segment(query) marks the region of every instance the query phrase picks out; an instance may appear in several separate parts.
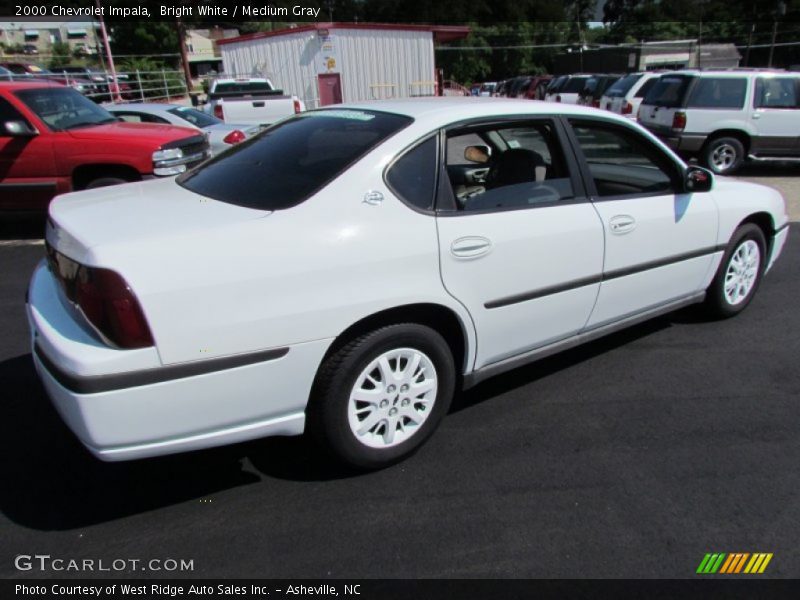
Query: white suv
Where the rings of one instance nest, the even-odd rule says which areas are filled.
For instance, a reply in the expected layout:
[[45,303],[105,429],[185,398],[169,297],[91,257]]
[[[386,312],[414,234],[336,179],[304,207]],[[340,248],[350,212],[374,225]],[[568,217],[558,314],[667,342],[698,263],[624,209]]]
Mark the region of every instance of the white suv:
[[635,120],[639,106],[643,99],[661,74],[656,72],[638,73],[631,73],[621,78],[605,91],[600,102],[600,108],[614,112]]
[[684,71],[665,74],[655,83],[641,104],[638,114],[639,121],[674,149],[684,156],[696,156],[716,174],[730,174],[737,170],[747,157],[754,160],[775,160],[800,159],[800,73],[771,70],[728,70],[724,71]]

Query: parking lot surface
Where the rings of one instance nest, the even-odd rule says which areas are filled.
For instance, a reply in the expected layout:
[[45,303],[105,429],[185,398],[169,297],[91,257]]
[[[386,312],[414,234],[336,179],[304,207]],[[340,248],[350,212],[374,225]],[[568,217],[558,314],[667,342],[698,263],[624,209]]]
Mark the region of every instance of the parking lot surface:
[[[5,223],[0,242],[0,374],[3,413],[0,428],[0,577],[90,576],[94,573],[17,571],[13,558],[19,554],[46,554],[67,559],[192,559],[192,573],[124,572],[118,575],[215,577],[692,577],[706,552],[774,552],[765,576],[800,577],[800,409],[800,313],[800,225],[792,225],[788,247],[749,308],[734,320],[707,322],[694,310],[683,310],[493,379],[459,396],[437,434],[411,460],[377,473],[354,475],[331,465],[305,439],[272,439],[184,455],[110,465],[93,459],[62,424],[35,377],[28,346],[23,297],[29,275],[44,251],[37,241],[41,223]],[[798,190],[798,181],[783,171],[744,176],[787,190]]]

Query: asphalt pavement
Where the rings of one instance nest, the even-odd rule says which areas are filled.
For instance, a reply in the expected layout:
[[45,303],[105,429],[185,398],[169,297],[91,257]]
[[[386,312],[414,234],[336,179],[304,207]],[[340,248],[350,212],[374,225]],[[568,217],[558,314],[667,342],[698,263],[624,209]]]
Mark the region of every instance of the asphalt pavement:
[[493,379],[460,396],[436,435],[411,459],[378,473],[355,475],[336,468],[302,438],[272,439],[194,453],[128,463],[106,464],[93,459],[60,421],[34,375],[22,302],[27,279],[44,249],[36,244],[37,224],[30,224],[28,242],[0,242],[0,386],[3,412],[0,434],[0,577],[90,577],[93,572],[19,571],[13,566],[16,555],[44,554],[65,559],[192,560],[192,572],[141,571],[93,573],[100,576],[294,577],[692,577],[706,552],[774,552],[764,577],[800,577],[800,372],[797,365],[800,352],[800,225],[793,224],[787,249],[746,312],[732,320],[708,322],[692,310],[683,310]]

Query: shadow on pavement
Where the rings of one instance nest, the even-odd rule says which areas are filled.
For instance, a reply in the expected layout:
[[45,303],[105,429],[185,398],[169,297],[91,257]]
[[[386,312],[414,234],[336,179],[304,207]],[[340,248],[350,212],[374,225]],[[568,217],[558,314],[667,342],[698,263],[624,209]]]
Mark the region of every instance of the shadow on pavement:
[[[5,393],[5,413],[0,425],[0,511],[15,523],[37,530],[68,530],[108,521],[180,503],[239,486],[256,483],[265,478],[301,482],[335,480],[359,475],[336,465],[317,445],[305,438],[273,438],[185,454],[121,463],[104,463],[91,456],[62,422],[38,381],[29,353],[0,363],[0,383]],[[520,368],[489,380],[457,397],[451,410],[457,412],[621,346],[669,327],[688,311],[680,311]]]
[[45,228],[46,217],[42,215],[7,215],[0,215],[0,241],[17,240],[34,240],[43,239]]

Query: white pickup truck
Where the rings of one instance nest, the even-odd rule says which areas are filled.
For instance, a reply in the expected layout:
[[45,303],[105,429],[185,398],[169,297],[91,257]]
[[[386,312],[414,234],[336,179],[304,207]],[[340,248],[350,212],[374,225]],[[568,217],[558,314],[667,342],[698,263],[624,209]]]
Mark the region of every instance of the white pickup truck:
[[276,89],[270,80],[265,78],[220,78],[212,81],[209,87],[208,100],[205,111],[227,122],[266,126],[285,117],[305,110],[304,103],[296,96],[284,94],[283,90]]

